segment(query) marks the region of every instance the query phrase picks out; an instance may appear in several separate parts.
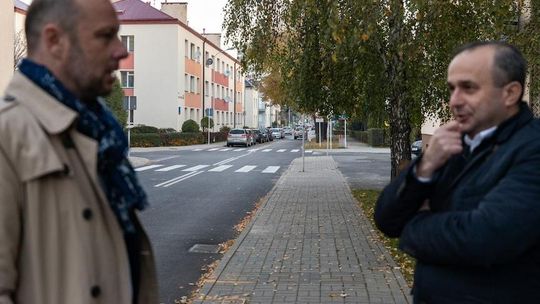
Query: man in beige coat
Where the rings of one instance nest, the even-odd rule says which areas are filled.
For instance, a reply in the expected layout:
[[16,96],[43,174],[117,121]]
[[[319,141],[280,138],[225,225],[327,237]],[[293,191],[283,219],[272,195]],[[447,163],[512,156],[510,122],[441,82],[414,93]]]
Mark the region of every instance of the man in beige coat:
[[148,239],[140,225],[135,212],[146,207],[146,196],[138,182],[133,169],[126,158],[127,142],[122,130],[100,98],[111,92],[119,62],[127,56],[126,50],[117,37],[119,26],[116,14],[109,0],[34,0],[28,11],[26,22],[28,57],[20,65],[0,102],[0,304],[78,304],[101,303],[107,304],[158,303],[154,261]]

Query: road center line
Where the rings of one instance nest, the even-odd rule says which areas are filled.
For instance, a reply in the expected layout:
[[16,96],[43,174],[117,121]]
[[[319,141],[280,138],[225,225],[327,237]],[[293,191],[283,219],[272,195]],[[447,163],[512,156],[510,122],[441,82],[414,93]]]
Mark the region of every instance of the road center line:
[[149,170],[155,168],[161,167],[164,165],[150,165],[148,166],[140,167],[135,169],[135,171],[139,172]]
[[171,179],[156,185],[153,187],[159,187],[175,181],[183,178],[190,177],[190,176],[195,174],[197,172],[191,172],[186,174],[185,174],[181,176]]
[[195,176],[204,172],[205,171],[195,171],[190,173],[192,174],[188,176],[182,178],[169,183],[163,186],[164,187],[168,187],[179,182],[183,181],[187,179]]

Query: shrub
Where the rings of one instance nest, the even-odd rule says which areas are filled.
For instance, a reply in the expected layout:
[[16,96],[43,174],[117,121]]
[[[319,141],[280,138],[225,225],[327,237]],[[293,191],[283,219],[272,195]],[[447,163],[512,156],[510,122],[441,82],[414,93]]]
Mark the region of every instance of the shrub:
[[163,146],[182,146],[187,145],[200,144],[204,143],[205,139],[202,133],[197,131],[198,132],[182,132],[166,133],[160,134],[161,144]]
[[208,120],[210,125],[209,128],[213,128],[214,127],[214,123],[213,119],[207,116],[202,118],[200,124],[203,129],[207,129],[208,127]]
[[162,134],[167,133],[173,133],[178,132],[174,129],[172,128],[160,128],[158,131],[158,133]]
[[158,128],[151,126],[142,125],[138,125],[130,129],[132,134],[135,133],[139,134],[142,133],[158,133]]
[[182,132],[192,133],[197,132],[199,132],[200,129],[199,126],[196,121],[190,119],[190,120],[185,121],[182,126]]
[[132,133],[130,137],[130,143],[131,147],[154,147],[161,146],[161,140],[160,136],[156,133]]
[[226,126],[222,126],[219,131],[219,132],[224,133],[229,133],[231,129],[230,127]]
[[376,128],[371,128],[373,129],[368,129],[368,144],[375,147],[384,145],[384,129]]

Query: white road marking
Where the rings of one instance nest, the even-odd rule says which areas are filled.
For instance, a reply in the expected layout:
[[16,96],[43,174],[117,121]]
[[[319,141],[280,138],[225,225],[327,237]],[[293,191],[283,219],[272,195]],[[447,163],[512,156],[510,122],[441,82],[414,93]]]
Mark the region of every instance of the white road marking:
[[263,152],[269,152],[273,149],[265,149],[263,150],[261,151]]
[[175,178],[169,180],[154,186],[155,187],[159,187],[164,186],[162,187],[167,187],[175,183],[186,179],[196,175],[200,173],[202,173],[202,171],[198,172],[191,172]]
[[313,153],[313,150],[306,150],[305,153]]
[[202,151],[205,149],[196,148],[198,149],[194,149],[191,151]]
[[220,149],[221,148],[213,148],[211,149],[206,150],[208,151],[216,151]]
[[254,169],[255,168],[257,167],[255,166],[245,166],[241,168],[235,171],[235,172],[239,172],[244,173],[248,172]]
[[169,171],[179,168],[187,166],[185,165],[173,165],[168,167],[167,167],[156,170],[154,171],[165,172]]
[[233,150],[236,152],[247,150],[244,148],[240,148],[238,149]]
[[223,149],[218,150],[220,151],[228,151],[233,149],[230,148],[225,148]]
[[278,171],[280,167],[281,166],[268,166],[267,168],[262,171],[262,173],[274,173]]
[[196,166],[182,170],[183,171],[185,172],[198,171],[205,168],[209,166],[210,165],[198,165]]
[[281,149],[277,150],[277,152],[281,153],[286,151],[286,149]]
[[294,149],[292,150],[290,151],[292,152],[299,152],[299,149]]
[[232,167],[232,165],[222,165],[220,166],[219,166],[215,168],[208,170],[208,172],[222,172],[227,169]]
[[164,165],[150,165],[148,166],[140,167],[135,169],[135,171],[139,172],[149,170],[155,168],[161,167]]

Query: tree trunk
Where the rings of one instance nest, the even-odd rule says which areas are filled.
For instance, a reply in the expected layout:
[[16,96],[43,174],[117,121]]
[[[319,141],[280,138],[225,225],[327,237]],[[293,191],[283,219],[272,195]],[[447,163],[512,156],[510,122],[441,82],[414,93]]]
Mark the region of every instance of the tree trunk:
[[403,55],[405,43],[404,30],[404,10],[402,0],[392,0],[390,6],[391,15],[388,17],[389,25],[388,50],[386,60],[386,70],[388,78],[388,92],[390,112],[389,118],[390,122],[391,152],[391,179],[393,180],[409,163],[411,159],[410,136],[411,131],[409,109],[408,111],[407,103],[405,65]]

